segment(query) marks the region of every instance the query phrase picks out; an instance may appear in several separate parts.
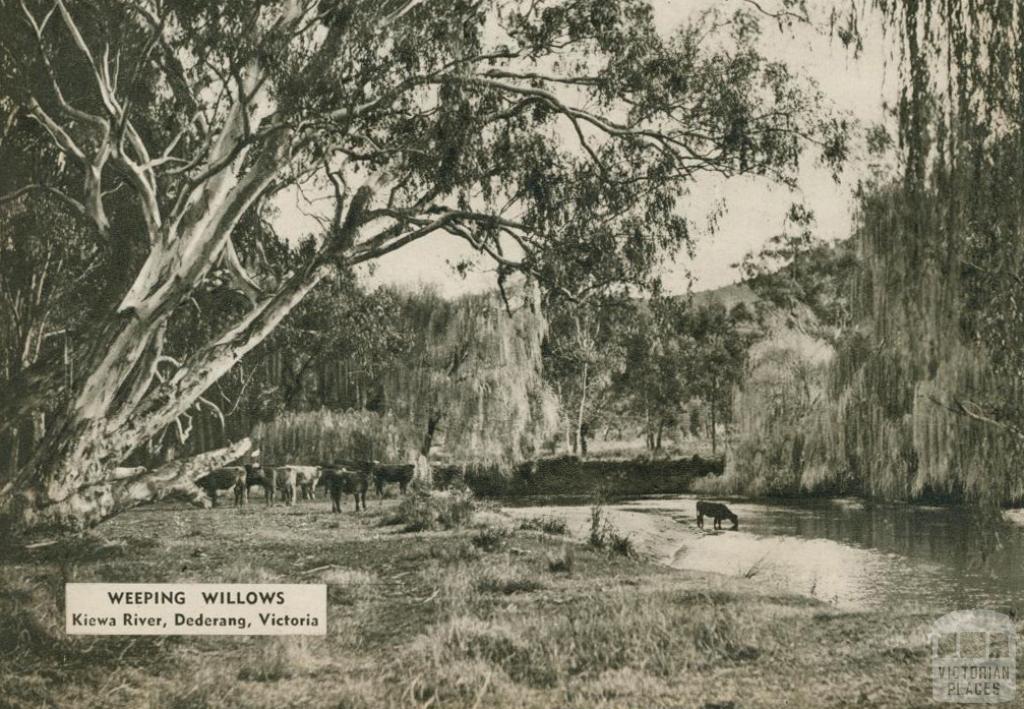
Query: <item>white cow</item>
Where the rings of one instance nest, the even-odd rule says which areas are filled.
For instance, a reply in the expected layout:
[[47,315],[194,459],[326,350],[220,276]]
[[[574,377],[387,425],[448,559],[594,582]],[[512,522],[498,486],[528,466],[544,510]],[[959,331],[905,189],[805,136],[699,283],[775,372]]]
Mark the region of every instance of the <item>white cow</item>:
[[286,504],[293,504],[297,502],[300,487],[304,499],[315,499],[315,489],[320,477],[320,469],[316,466],[292,465],[285,465],[277,467],[277,485],[282,490]]

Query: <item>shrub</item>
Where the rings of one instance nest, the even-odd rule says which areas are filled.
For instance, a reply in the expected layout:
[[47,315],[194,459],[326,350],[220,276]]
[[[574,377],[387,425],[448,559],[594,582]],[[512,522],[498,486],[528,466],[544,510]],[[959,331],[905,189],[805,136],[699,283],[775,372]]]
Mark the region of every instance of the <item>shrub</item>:
[[549,571],[556,573],[571,573],[574,568],[575,559],[573,550],[571,546],[565,544],[557,555],[548,554],[547,558]]
[[608,520],[602,504],[595,504],[591,509],[591,523],[588,543],[593,547],[599,549],[605,549],[625,557],[632,558],[638,557],[638,553],[632,541],[628,536],[619,534],[615,528]]
[[541,516],[522,520],[520,524],[520,529],[540,531],[552,535],[564,535],[568,534],[568,525],[564,518],[552,516]]
[[438,529],[451,529],[464,526],[471,521],[474,509],[472,493],[467,490],[430,491],[419,489],[405,496],[399,506],[396,517],[398,523],[405,524],[405,531],[418,531]]
[[629,558],[637,558],[639,555],[631,538],[626,535],[621,535],[613,530],[608,530],[606,534],[606,545],[609,550],[614,553]]
[[603,508],[600,504],[596,504],[591,507],[591,524],[588,542],[592,547],[599,548],[604,548],[608,529],[608,525]]
[[506,542],[512,535],[512,531],[504,527],[496,526],[488,526],[482,528],[472,537],[471,541],[474,546],[482,551],[489,552],[495,551],[504,547]]

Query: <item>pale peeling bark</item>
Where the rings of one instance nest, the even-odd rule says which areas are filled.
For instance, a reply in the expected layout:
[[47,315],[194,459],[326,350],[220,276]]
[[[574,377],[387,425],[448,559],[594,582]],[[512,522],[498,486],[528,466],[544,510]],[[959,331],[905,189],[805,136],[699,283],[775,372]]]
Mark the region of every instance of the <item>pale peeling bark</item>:
[[[119,94],[106,53],[97,53],[80,31],[74,14],[57,2],[56,12],[41,18],[22,6],[50,80],[46,101],[28,94],[23,108],[47,131],[56,148],[85,172],[82,195],[59,194],[94,225],[103,239],[113,238],[105,204],[104,175],[113,170],[124,176],[136,197],[150,250],[134,281],[113,312],[92,332],[90,349],[77,364],[84,377],[73,384],[68,405],[32,458],[0,493],[0,517],[9,516],[16,526],[87,526],[148,499],[157,499],[173,491],[197,494],[191,475],[236,457],[239,451],[217,452],[149,472],[126,473],[118,467],[127,456],[174,422],[200,399],[203,393],[274,329],[311,289],[337,268],[377,257],[460,220],[479,218],[460,210],[383,211],[374,218],[391,221],[360,243],[355,239],[377,182],[343,195],[338,179],[327,170],[337,192],[335,222],[316,258],[267,295],[245,270],[230,239],[240,219],[288,167],[292,154],[307,140],[277,116],[263,91],[269,75],[256,58],[224,81],[225,94],[234,98],[215,122],[200,115],[198,152],[167,161],[175,145],[148,145],[132,121],[130,102]],[[250,311],[207,344],[195,350],[165,379],[157,373],[167,321],[219,263],[225,268],[233,284],[251,301]],[[90,72],[102,109],[92,114],[64,100],[58,73],[51,64],[48,22],[61,23]],[[286,37],[317,11],[317,3],[284,2],[271,31]],[[380,98],[324,115],[325,120],[345,120],[380,103]],[[150,16],[157,41],[164,23]]]
[[[14,525],[88,526],[142,501],[164,496],[170,490],[198,494],[190,479],[168,474],[169,467],[121,479],[114,471],[123,459],[193,406],[205,390],[263,338],[322,276],[322,269],[309,270],[260,303],[258,285],[245,273],[230,240],[235,225],[279,172],[293,137],[288,129],[275,127],[260,141],[250,140],[264,120],[252,100],[266,76],[257,63],[249,64],[239,78],[239,99],[230,107],[206,154],[197,162],[198,173],[188,177],[180,199],[163,214],[152,153],[136,131],[102,65],[98,68],[71,14],[61,4],[60,17],[93,70],[106,115],[86,113],[66,103],[54,78],[57,110],[52,116],[32,97],[27,107],[67,157],[80,163],[87,173],[82,213],[91,218],[101,235],[110,233],[103,205],[102,174],[108,162],[126,175],[137,196],[151,251],[118,308],[96,332],[90,349],[79,366],[86,376],[77,383],[63,420],[0,495],[0,515],[15,508]],[[189,359],[167,382],[155,385],[167,321],[219,261],[255,306],[239,325]],[[280,20],[283,27],[298,20],[300,4],[287,2]],[[217,465],[223,454],[193,458],[188,467]],[[44,26],[27,14],[45,57]]]
[[7,506],[2,515],[11,531],[50,529],[61,530],[76,530],[91,527],[115,514],[147,502],[159,500],[169,496],[184,497],[199,506],[209,506],[209,500],[202,489],[193,482],[211,469],[225,465],[246,454],[251,449],[251,440],[245,438],[225,448],[204,453],[190,458],[173,461],[151,471],[141,468],[109,468],[105,480],[79,487],[70,495],[58,501],[48,499],[44,490],[29,488],[8,499]]

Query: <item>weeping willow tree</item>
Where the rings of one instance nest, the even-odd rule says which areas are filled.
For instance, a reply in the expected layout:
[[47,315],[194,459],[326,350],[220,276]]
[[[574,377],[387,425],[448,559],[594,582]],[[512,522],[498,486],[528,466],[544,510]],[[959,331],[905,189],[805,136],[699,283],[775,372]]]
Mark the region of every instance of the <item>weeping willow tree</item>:
[[557,400],[542,377],[542,344],[548,327],[541,310],[539,287],[529,285],[514,292],[467,296],[451,301],[423,292],[410,297],[400,306],[401,329],[409,334],[407,353],[380,379],[388,409],[417,426],[419,433],[414,442],[416,452],[427,457],[441,438],[446,455],[461,462],[506,465],[535,455],[543,442],[558,426]]
[[383,462],[403,461],[414,432],[409,421],[402,420],[391,413],[351,410],[339,412],[323,409],[318,411],[286,412],[270,422],[257,424],[251,436],[259,447],[262,460],[271,464],[302,464],[313,465],[342,460],[377,460]]
[[902,179],[869,191],[863,199],[861,225],[857,237],[864,266],[855,297],[855,313],[861,327],[841,346],[834,369],[834,392],[838,417],[831,449],[835,469],[853,469],[871,493],[891,497],[910,497],[932,492],[992,502],[1023,496],[1024,482],[1017,465],[1023,442],[1021,381],[1024,335],[1018,302],[1021,295],[1022,217],[1021,189],[1024,181],[1024,9],[1019,2],[885,2],[874,3],[896,26],[902,87],[898,111]]
[[827,456],[827,438],[823,435],[829,430],[830,414],[827,398],[830,368],[836,351],[821,331],[821,325],[807,305],[796,305],[787,311],[774,308],[763,314],[760,323],[761,334],[748,351],[744,370],[732,393],[733,439],[727,450],[726,469],[722,476],[706,478],[695,483],[695,488],[704,492],[724,494],[787,495],[797,493],[811,476],[819,472]]
[[[855,28],[857,14],[869,7],[881,12],[893,29],[901,87],[898,105],[898,176],[869,186],[861,192],[859,223],[854,238],[861,266],[852,288],[852,327],[839,339],[832,363],[820,375],[828,403],[806,407],[785,435],[775,436],[769,421],[755,422],[746,441],[764,457],[744,479],[764,479],[774,467],[788,470],[787,488],[846,488],[851,480],[866,493],[896,500],[934,494],[992,504],[1024,497],[1024,479],[1017,464],[1024,449],[1024,247],[1021,193],[1024,183],[1024,8],[1020,2],[947,2],[874,0],[853,3],[847,28]],[[772,447],[785,439],[793,443],[788,453]],[[857,39],[845,28],[844,42]]]
[[442,442],[447,455],[458,462],[505,466],[533,456],[557,425],[557,400],[541,377],[541,346],[547,330],[536,287],[530,286],[500,296],[496,293],[466,296],[450,301],[429,290],[396,295],[392,327],[402,334],[403,348],[375,377],[374,384],[382,393],[374,411],[364,410],[289,412],[255,428],[253,435],[266,461],[315,463],[338,459],[374,459],[386,462],[407,462],[427,455]]

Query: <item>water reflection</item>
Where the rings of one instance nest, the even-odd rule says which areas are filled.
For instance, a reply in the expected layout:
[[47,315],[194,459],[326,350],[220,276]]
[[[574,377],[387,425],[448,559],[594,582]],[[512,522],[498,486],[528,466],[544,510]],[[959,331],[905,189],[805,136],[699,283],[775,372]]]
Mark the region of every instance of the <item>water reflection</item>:
[[[731,574],[746,574],[790,591],[809,594],[847,608],[866,608],[895,605],[916,606],[929,611],[945,611],[960,608],[986,607],[1004,610],[1019,609],[1024,599],[1024,529],[998,519],[981,521],[964,510],[917,506],[867,504],[853,500],[796,502],[783,504],[728,503],[741,519],[740,531],[693,535],[671,559],[674,566]],[[669,516],[680,524],[694,525],[695,497],[639,500],[619,505],[620,509]]]

